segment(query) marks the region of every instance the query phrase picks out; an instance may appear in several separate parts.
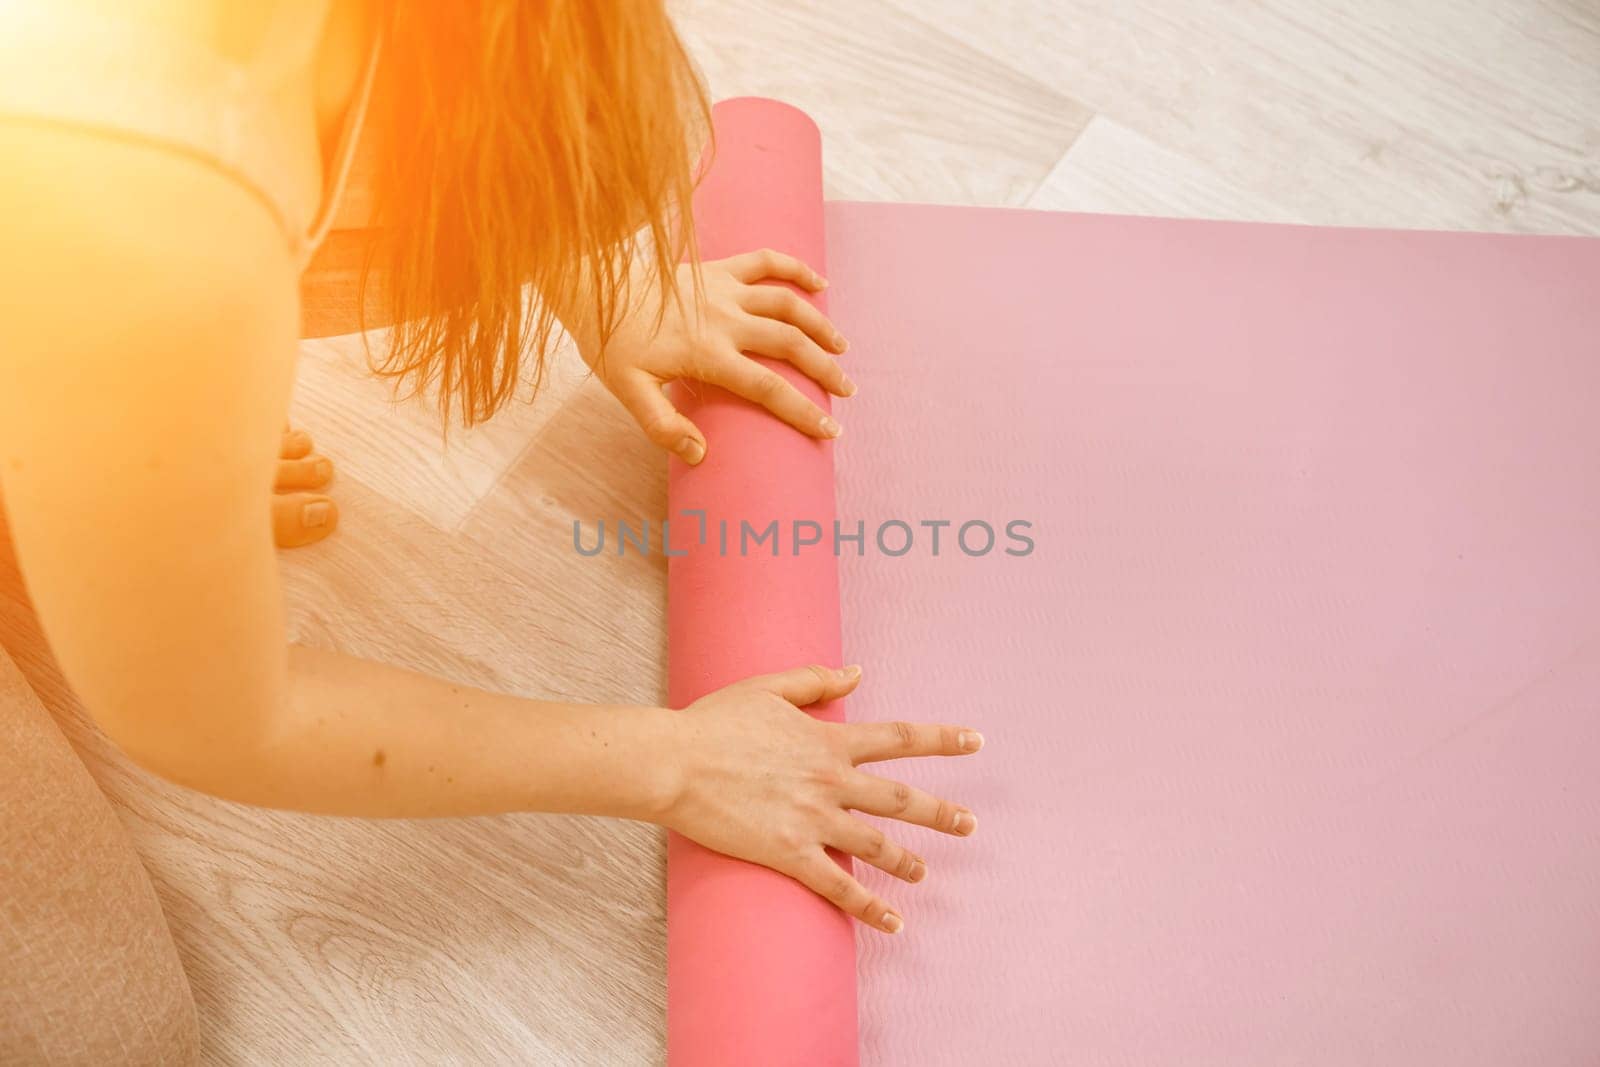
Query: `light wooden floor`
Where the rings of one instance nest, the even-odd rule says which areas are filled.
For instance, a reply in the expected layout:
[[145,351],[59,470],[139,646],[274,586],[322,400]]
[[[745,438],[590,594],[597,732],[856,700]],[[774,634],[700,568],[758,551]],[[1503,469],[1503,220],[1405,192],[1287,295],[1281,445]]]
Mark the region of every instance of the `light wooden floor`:
[[[1321,223],[1600,234],[1600,4],[1593,0],[1191,0],[1023,0],[977,4],[948,0],[699,0],[680,6],[681,22],[717,96],[766,93],[805,107],[823,127],[830,196]],[[196,991],[211,1063],[653,1063],[661,1058],[664,1011],[662,849],[653,829],[589,819],[529,816],[449,823],[364,823],[263,813],[179,791],[132,769],[87,728],[50,662],[13,575],[0,573],[0,638],[56,713],[121,811],[157,882]],[[657,561],[578,558],[570,549],[570,521],[655,516],[665,511],[663,467],[606,394],[567,365],[548,394],[442,449],[428,409],[389,406],[383,387],[362,378],[359,344],[343,339],[306,343],[293,416],[339,464],[343,526],[332,543],[282,557],[298,638],[512,692],[573,699],[658,701],[664,698],[663,570]]]

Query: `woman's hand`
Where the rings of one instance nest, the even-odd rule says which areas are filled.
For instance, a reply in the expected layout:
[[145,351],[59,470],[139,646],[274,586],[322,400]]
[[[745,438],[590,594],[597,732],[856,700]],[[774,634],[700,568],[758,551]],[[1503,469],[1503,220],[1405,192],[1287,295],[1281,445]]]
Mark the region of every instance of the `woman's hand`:
[[331,497],[316,491],[326,486],[333,476],[331,460],[313,453],[313,442],[308,433],[292,430],[286,423],[282,433],[272,501],[272,518],[275,543],[280,547],[301,547],[324,539],[337,527],[338,509]]
[[705,295],[704,305],[696,309],[691,267],[678,267],[679,304],[669,307],[657,327],[658,287],[652,288],[619,325],[599,358],[585,351],[585,359],[656,444],[695,465],[705,457],[705,436],[664,396],[663,385],[678,378],[715,384],[761,405],[806,434],[824,439],[838,436],[841,426],[779,374],[744,353],[787,361],[837,397],[849,397],[856,390],[835,359],[848,345],[824,314],[787,287],[767,282],[789,282],[808,292],[819,292],[828,284],[801,260],[770,249],[701,264]]
[[910,883],[926,877],[924,860],[851,812],[885,816],[959,836],[971,835],[977,822],[968,809],[897,782],[861,772],[859,764],[903,757],[970,754],[982,747],[982,735],[964,727],[897,722],[831,724],[814,718],[799,708],[845,696],[857,687],[859,667],[836,670],[813,666],[744,681],[710,694],[679,713],[681,779],[662,823],[709,848],[789,874],[848,913],[885,932],[898,933],[904,922],[890,904],[875,896],[827,856],[825,845],[852,855]]

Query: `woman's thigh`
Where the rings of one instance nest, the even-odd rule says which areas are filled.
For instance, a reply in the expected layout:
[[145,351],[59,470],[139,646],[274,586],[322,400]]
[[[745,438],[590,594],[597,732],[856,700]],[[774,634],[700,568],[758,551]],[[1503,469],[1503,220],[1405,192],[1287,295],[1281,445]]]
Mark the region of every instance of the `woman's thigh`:
[[4,649],[0,647],[0,961],[0,1063],[85,1064],[187,1064],[197,1059],[198,1040],[193,1001],[154,889],[115,812]]

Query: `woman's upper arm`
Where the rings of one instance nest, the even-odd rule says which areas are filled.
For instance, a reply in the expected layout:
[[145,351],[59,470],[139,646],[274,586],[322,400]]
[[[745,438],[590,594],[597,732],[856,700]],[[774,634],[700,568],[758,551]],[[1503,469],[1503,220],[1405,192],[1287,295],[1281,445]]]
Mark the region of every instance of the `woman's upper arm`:
[[294,268],[273,217],[249,192],[219,173],[175,154],[80,133],[0,122],[0,486],[27,588],[64,674],[104,730],[141,763],[202,788],[211,774],[225,775],[270,729],[284,697],[285,651],[281,598],[270,531],[269,496],[275,450],[291,387],[298,311]]

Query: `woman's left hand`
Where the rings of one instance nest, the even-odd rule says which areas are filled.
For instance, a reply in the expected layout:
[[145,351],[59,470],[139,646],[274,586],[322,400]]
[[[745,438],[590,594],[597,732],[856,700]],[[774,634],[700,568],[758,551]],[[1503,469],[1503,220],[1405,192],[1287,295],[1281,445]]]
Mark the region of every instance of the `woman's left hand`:
[[657,327],[658,291],[649,292],[621,322],[598,359],[586,352],[584,357],[654,443],[695,465],[705,457],[706,441],[699,429],[673,406],[663,391],[665,383],[682,378],[715,384],[764,407],[805,434],[820,438],[838,437],[840,425],[785,378],[745,353],[789,362],[836,397],[849,397],[856,391],[835,357],[846,350],[846,342],[825,315],[789,288],[768,282],[789,282],[806,292],[820,292],[828,283],[797,258],[768,249],[701,263],[705,300],[697,310],[690,266],[678,266],[679,302],[669,305]]

